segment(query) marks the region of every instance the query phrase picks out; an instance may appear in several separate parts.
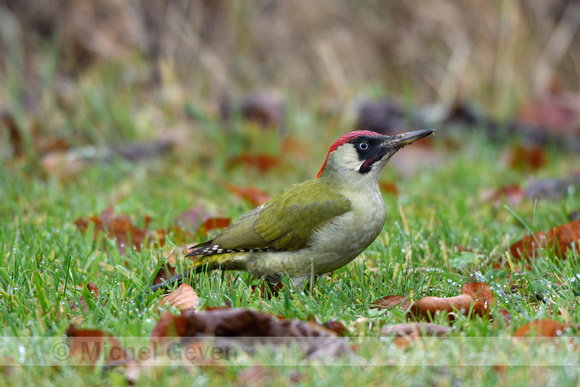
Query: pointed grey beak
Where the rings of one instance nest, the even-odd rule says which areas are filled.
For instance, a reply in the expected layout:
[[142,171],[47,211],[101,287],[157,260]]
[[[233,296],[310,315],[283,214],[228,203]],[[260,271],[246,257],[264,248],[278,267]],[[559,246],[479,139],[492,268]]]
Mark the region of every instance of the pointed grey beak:
[[402,133],[392,136],[389,136],[386,140],[384,144],[391,147],[395,147],[400,148],[406,145],[410,144],[427,136],[435,132],[435,129],[424,129],[415,131],[410,132]]

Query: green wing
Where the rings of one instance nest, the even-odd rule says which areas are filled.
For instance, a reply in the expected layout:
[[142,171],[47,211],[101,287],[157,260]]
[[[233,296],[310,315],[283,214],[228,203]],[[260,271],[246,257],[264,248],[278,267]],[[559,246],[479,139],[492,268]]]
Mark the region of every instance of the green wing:
[[[203,246],[216,245],[223,249],[256,249],[271,248],[279,250],[297,250],[308,245],[312,238],[315,230],[321,227],[334,218],[351,210],[351,204],[349,200],[329,190],[318,180],[312,180],[293,185],[273,197],[262,206],[256,208],[246,214],[227,228],[212,241],[208,241],[193,247],[196,249]],[[316,202],[311,200],[317,198]]]

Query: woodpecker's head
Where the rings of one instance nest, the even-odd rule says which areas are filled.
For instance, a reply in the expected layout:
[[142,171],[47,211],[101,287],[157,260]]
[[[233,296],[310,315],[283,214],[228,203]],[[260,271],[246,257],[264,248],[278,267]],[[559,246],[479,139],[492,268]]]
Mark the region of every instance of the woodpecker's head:
[[349,133],[341,137],[331,146],[324,163],[316,178],[328,178],[332,179],[364,181],[369,179],[378,181],[380,173],[388,161],[398,150],[411,143],[427,136],[435,131],[434,129],[424,129],[390,136],[386,136],[375,132],[361,130]]

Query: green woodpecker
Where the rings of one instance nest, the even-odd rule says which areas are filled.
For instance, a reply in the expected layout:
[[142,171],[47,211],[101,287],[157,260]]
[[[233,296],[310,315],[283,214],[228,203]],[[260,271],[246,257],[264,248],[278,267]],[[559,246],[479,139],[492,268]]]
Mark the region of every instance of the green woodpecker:
[[[188,256],[200,256],[194,261],[192,273],[205,269],[240,270],[251,271],[255,277],[264,277],[267,282],[278,282],[283,275],[288,275],[296,287],[301,288],[303,282],[313,274],[318,276],[343,267],[354,259],[374,241],[385,225],[386,209],[378,184],[381,171],[391,157],[402,147],[433,133],[433,128],[388,136],[368,131],[355,131],[340,137],[330,148],[326,160],[315,179],[289,186],[262,205],[250,211],[228,227],[213,239],[194,246]],[[161,284],[153,287],[153,291],[165,285]],[[172,280],[181,281],[181,275]]]

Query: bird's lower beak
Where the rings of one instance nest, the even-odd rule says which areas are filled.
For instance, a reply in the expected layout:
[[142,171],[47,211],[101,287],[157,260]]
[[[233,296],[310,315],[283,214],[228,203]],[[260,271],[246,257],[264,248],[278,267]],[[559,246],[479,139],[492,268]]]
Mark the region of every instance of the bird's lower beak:
[[410,132],[402,133],[392,136],[389,136],[387,140],[386,139],[385,144],[391,147],[395,147],[399,148],[412,143],[425,137],[435,132],[435,129],[423,129],[415,131]]

